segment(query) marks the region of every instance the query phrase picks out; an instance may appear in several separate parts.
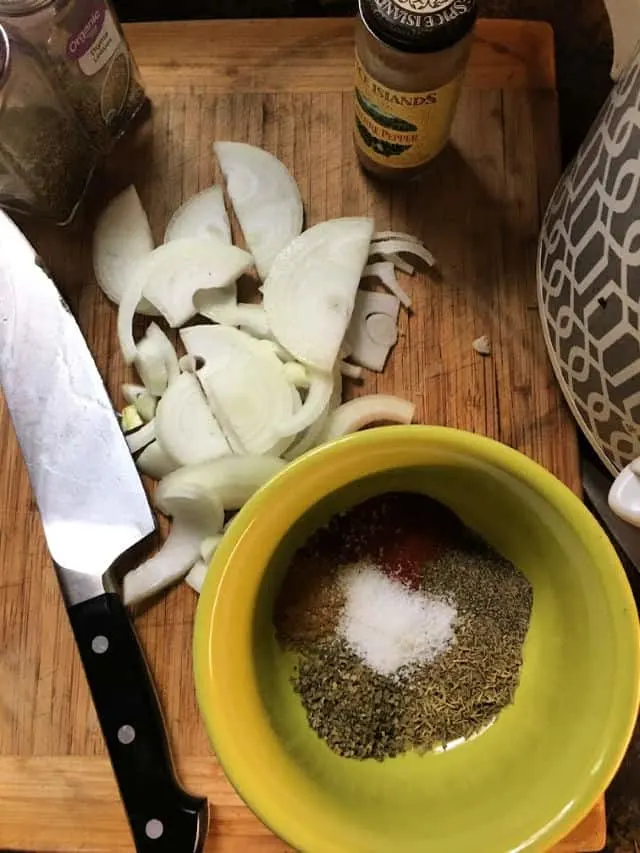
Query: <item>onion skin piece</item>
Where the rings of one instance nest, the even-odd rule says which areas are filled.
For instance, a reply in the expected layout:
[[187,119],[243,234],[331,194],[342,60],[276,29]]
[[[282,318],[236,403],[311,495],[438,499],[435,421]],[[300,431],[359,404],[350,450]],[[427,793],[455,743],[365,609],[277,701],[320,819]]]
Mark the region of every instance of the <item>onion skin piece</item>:
[[322,443],[327,442],[356,431],[373,423],[390,422],[402,424],[410,424],[415,414],[415,404],[392,395],[373,394],[359,397],[341,405],[329,415],[322,434]]

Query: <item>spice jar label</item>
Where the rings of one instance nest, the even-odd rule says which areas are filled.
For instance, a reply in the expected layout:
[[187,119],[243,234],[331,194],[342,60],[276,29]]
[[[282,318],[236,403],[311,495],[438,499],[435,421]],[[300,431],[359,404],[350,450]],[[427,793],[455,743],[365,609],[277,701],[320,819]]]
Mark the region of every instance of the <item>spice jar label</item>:
[[109,61],[120,46],[122,39],[113,16],[109,10],[101,1],[85,7],[86,13],[80,21],[67,43],[67,55],[69,59],[77,61],[80,69],[87,76],[92,76],[99,72]]
[[376,81],[364,68],[356,54],[356,81],[354,97],[355,117],[355,142],[359,149],[372,160],[384,166],[404,168],[422,165],[433,158],[444,146],[447,141],[462,82],[462,74],[440,88],[421,92],[404,92],[388,88]]

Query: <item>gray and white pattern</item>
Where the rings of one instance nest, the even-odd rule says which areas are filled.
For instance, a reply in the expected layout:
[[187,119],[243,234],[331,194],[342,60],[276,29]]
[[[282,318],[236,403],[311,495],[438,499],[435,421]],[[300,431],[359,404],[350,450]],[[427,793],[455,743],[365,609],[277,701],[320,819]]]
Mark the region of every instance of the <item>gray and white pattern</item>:
[[640,58],[638,54],[617,83],[572,164],[554,192],[543,222],[538,258],[538,297],[546,342],[556,375],[575,417],[608,469],[614,474],[640,454]]

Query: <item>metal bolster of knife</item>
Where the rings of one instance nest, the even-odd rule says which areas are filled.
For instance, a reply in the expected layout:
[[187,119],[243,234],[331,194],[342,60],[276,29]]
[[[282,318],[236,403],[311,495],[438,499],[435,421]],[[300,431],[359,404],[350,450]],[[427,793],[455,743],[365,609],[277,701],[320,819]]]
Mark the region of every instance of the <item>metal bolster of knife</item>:
[[115,562],[102,575],[70,569],[53,561],[66,604],[69,607],[97,597],[106,593],[121,593],[122,577],[133,567],[139,564],[144,556],[148,553],[150,546],[157,534],[154,532],[138,542],[117,558]]

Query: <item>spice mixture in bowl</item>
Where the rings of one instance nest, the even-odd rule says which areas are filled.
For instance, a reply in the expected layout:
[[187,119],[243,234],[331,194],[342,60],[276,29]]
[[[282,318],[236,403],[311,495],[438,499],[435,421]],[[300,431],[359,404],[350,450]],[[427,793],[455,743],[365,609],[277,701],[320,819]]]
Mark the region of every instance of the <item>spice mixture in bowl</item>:
[[515,451],[487,439],[454,430],[417,426],[368,430],[301,457],[261,490],[236,517],[216,555],[197,612],[195,662],[198,698],[214,748],[233,785],[263,821],[296,849],[321,853],[437,850],[441,853],[546,849],[582,819],[610,780],[625,750],[638,709],[638,619],[624,573],[606,537],[577,498],[551,475]]

